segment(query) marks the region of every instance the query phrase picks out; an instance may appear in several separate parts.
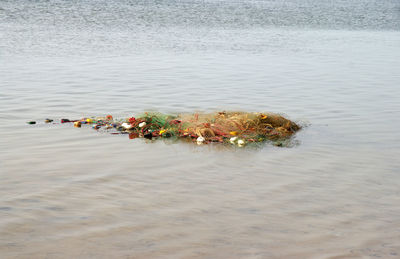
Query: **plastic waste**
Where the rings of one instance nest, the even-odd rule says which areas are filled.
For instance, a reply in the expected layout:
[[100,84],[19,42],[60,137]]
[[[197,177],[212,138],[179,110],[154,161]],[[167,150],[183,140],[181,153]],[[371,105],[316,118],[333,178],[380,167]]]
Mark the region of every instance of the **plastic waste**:
[[[199,144],[220,143],[233,144],[241,147],[263,142],[268,141],[284,146],[288,146],[289,140],[301,127],[294,122],[278,114],[268,113],[223,112],[204,114],[197,113],[193,114],[187,114],[171,115],[153,112],[147,112],[137,116],[124,119],[114,119],[112,115],[79,119],[77,120],[61,119],[61,123],[73,122],[75,127],[83,127],[83,125],[88,124],[94,129],[108,132],[112,134],[128,134],[130,139],[141,138],[151,139],[166,138],[180,139]],[[45,122],[49,123],[54,120],[46,119]],[[35,121],[31,121],[27,124],[35,124]]]
[[204,143],[205,139],[204,137],[198,137],[196,140],[198,145],[200,145]]
[[238,137],[231,137],[230,139],[230,143],[234,144],[238,139]]
[[144,138],[152,140],[151,139],[153,138],[153,134],[150,132],[146,133],[143,135]]
[[126,123],[122,123],[121,126],[125,129],[130,129],[134,127],[130,124]]
[[240,138],[237,142],[237,143],[239,147],[243,147],[245,145],[245,141],[241,139]]

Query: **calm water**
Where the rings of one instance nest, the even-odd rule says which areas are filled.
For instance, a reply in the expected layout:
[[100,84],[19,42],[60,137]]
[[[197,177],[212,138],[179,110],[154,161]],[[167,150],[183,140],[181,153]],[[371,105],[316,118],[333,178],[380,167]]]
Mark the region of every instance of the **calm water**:
[[[0,0],[0,258],[400,258],[400,2],[396,0],[322,1],[313,0],[207,1],[106,1]],[[266,147],[260,150],[237,149],[227,150],[216,147],[130,140],[125,136],[101,134],[87,128],[76,129],[69,125],[26,125],[25,121],[93,116],[111,114],[120,118],[145,111],[180,112],[231,110],[280,112],[308,127],[295,136],[301,144],[294,148]]]

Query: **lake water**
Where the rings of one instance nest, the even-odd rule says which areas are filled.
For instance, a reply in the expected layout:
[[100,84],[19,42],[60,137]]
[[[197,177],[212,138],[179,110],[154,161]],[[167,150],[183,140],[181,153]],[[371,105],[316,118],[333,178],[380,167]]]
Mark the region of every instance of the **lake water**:
[[[0,258],[400,258],[400,2],[396,0],[330,1],[326,0],[192,1],[163,0],[123,1],[0,0]],[[70,125],[26,125],[28,120],[75,118],[111,114],[115,117],[130,116],[148,109],[169,113],[228,110],[281,112],[306,127],[295,136],[300,145],[293,148],[280,148],[268,145],[261,149],[224,149],[210,145],[200,146],[159,141],[129,140],[127,136],[102,134],[88,128],[77,129]]]

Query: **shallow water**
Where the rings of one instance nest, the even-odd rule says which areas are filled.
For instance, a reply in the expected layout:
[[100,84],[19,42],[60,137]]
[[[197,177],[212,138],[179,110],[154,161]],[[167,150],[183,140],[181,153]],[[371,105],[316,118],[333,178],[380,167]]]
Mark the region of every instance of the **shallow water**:
[[[221,1],[3,1],[0,7],[0,258],[7,258],[364,258],[400,258],[400,172],[400,127],[400,3],[396,1]],[[46,118],[76,118],[109,114],[120,118],[145,111],[180,112],[231,110],[279,112],[307,126],[295,138],[301,144],[293,148],[266,147],[260,150],[219,148],[211,145],[199,146],[158,141],[129,140],[127,136],[100,134],[88,128],[75,129],[70,125],[25,125],[28,120],[42,121]]]

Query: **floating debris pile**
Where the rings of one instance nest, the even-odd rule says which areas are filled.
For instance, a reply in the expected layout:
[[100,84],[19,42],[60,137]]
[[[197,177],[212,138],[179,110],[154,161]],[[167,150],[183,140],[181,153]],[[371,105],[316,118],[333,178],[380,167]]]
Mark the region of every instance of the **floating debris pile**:
[[[105,117],[85,118],[78,120],[61,119],[61,123],[73,123],[75,127],[79,128],[85,125],[89,125],[94,129],[108,131],[112,134],[129,134],[129,139],[140,138],[150,139],[167,138],[176,138],[196,143],[200,145],[214,142],[219,143],[233,144],[241,147],[251,143],[257,143],[270,141],[279,146],[282,141],[287,140],[302,127],[278,114],[268,113],[225,112],[210,113],[206,115],[205,113],[170,115],[153,112],[148,112],[136,117],[131,117],[126,119],[116,120],[109,114]],[[52,122],[52,119],[46,119],[46,123]],[[27,124],[33,124],[31,121]]]

